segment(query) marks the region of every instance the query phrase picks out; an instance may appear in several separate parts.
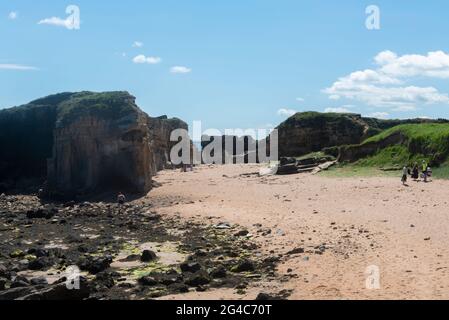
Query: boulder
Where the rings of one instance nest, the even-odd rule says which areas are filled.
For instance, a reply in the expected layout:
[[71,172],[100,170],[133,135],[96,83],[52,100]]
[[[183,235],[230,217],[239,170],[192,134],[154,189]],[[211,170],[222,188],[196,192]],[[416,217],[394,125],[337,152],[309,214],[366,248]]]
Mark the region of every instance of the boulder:
[[230,270],[233,272],[250,272],[255,270],[256,268],[255,263],[252,261],[248,259],[242,259]]
[[53,208],[39,208],[39,209],[27,211],[26,215],[28,219],[51,219],[58,211],[57,209]]
[[88,257],[83,257],[78,263],[78,267],[82,270],[88,271],[89,273],[93,274],[97,274],[105,270],[109,267],[113,260],[111,256],[98,257],[86,256]]
[[144,250],[141,255],[140,260],[143,262],[149,262],[153,261],[157,259],[157,254],[150,250]]
[[29,287],[22,287],[12,288],[0,292],[0,301],[10,300],[14,300],[27,295],[31,294],[33,291],[33,287],[27,286]]
[[33,270],[41,270],[46,268],[52,266],[53,263],[52,263],[51,259],[50,259],[46,257],[41,257],[30,261],[28,264],[28,269]]
[[158,284],[158,281],[154,278],[150,276],[146,276],[139,278],[138,282],[142,285],[145,286],[154,286]]
[[210,271],[210,276],[213,278],[225,278],[227,275],[227,271],[225,267],[221,265],[214,268]]
[[202,267],[199,263],[195,262],[185,262],[180,265],[181,272],[189,272],[194,273],[201,270],[202,268]]
[[30,284],[34,286],[43,286],[48,285],[48,282],[46,278],[44,277],[36,277],[38,278],[33,278],[30,280]]
[[197,272],[186,276],[185,284],[189,285],[190,286],[196,287],[208,284],[211,282],[211,279],[206,271],[202,270],[201,270]]
[[35,290],[25,295],[18,297],[17,300],[48,300],[52,301],[61,300],[82,300],[88,298],[90,294],[90,289],[87,283],[87,280],[81,277],[80,280],[80,289],[71,289],[67,288],[65,282],[55,284],[49,287],[43,289]]

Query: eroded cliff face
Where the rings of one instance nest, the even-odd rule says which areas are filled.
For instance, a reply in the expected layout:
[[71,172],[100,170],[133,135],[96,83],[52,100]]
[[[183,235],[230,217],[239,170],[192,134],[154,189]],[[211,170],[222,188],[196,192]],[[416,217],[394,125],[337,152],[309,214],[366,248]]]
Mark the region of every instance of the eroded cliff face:
[[[144,193],[151,189],[151,177],[159,170],[164,168],[169,159],[170,150],[173,143],[169,141],[171,131],[177,128],[187,129],[187,124],[178,119],[151,118],[137,107],[134,97],[125,92],[110,92],[102,93],[83,92],[60,94],[37,100],[27,105],[3,111],[0,115],[0,123],[8,124],[0,128],[0,141],[7,152],[0,154],[0,182],[7,181],[7,172],[15,172],[14,176],[9,175],[9,179],[27,178],[32,173],[43,181],[47,179],[46,188],[51,194],[74,195],[111,190]],[[28,124],[24,129],[18,129],[24,123]],[[40,146],[46,147],[41,150]]]
[[158,171],[168,168],[171,166],[170,152],[172,148],[178,141],[171,141],[171,134],[175,129],[180,129],[188,130],[188,125],[180,119],[175,118],[169,119],[165,116],[155,118],[151,117],[146,118],[150,136],[149,139],[150,149],[152,150],[151,157],[151,173],[154,175]]
[[322,150],[324,148],[334,146],[359,143],[367,130],[367,125],[360,120],[360,118],[352,115],[338,115],[312,113],[308,114],[298,114],[290,118],[278,127],[279,137],[279,154],[283,157],[295,157]]
[[65,193],[69,192],[86,193],[93,190],[114,188],[134,192],[144,192],[151,189],[151,155],[148,129],[145,123],[146,116],[138,111],[125,117],[114,120],[102,119],[92,116],[83,116],[69,124],[55,128],[54,139],[53,156],[48,162],[48,180],[50,188]]

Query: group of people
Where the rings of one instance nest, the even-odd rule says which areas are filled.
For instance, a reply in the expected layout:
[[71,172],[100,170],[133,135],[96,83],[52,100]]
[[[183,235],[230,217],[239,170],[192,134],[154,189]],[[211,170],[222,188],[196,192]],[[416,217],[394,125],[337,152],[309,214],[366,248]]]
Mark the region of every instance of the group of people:
[[420,177],[419,173],[421,169],[421,178],[422,178],[424,182],[428,182],[428,178],[432,176],[432,170],[428,165],[428,164],[424,159],[420,167],[416,161],[411,170],[408,166],[404,166],[403,171],[402,177],[402,181],[403,185],[405,185],[407,181],[409,174],[413,180],[416,181],[420,181]]

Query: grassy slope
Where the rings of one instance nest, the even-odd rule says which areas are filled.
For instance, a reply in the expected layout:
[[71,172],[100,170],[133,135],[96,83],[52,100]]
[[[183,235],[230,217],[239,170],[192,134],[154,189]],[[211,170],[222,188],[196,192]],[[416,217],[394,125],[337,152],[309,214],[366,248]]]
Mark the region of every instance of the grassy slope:
[[[327,172],[322,174],[326,176],[342,177],[347,176],[399,176],[401,172],[393,171],[383,171],[379,168],[388,168],[401,167],[405,165],[411,165],[415,162],[419,163],[424,159],[434,165],[433,171],[436,178],[449,178],[449,124],[407,124],[397,126],[384,131],[383,132],[364,141],[361,145],[371,142],[378,142],[399,131],[407,137],[407,143],[403,145],[396,145],[383,149],[374,155],[360,160],[354,163],[333,168]],[[435,167],[435,163],[441,164]]]

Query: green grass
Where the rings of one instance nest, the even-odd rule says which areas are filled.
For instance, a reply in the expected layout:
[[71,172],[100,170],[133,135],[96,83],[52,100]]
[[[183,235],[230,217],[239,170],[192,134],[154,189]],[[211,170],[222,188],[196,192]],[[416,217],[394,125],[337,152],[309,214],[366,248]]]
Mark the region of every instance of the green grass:
[[399,132],[406,137],[406,142],[401,145],[396,145],[390,146],[381,150],[374,155],[357,161],[356,164],[360,166],[373,166],[381,168],[384,167],[399,166],[401,167],[405,165],[411,166],[416,162],[421,163],[422,159],[435,166],[449,158],[449,124],[433,124],[427,123],[425,124],[411,124],[401,125],[388,129],[383,132],[364,141],[361,146],[371,143],[377,143],[382,141],[390,136]]
[[431,164],[434,178],[439,179],[449,179],[449,124],[435,124],[428,123],[424,124],[408,124],[396,126],[366,140],[361,145],[380,142],[392,135],[399,132],[406,137],[406,141],[402,144],[392,145],[382,149],[372,156],[366,157],[350,164],[342,164],[322,173],[323,176],[336,177],[362,177],[375,176],[400,177],[401,173],[401,168],[406,165],[411,167],[415,162],[419,164],[424,160]]
[[355,165],[363,167],[368,167],[387,168],[396,167],[401,168],[404,166],[411,166],[415,163],[421,163],[424,158],[427,162],[430,160],[429,157],[421,154],[411,154],[407,147],[402,145],[397,145],[389,147],[382,150],[373,156],[362,159],[355,162]]
[[433,172],[433,177],[439,179],[449,179],[449,160],[447,161],[438,167],[434,168],[432,168]]
[[436,149],[438,148],[438,144],[443,140],[449,138],[449,124],[431,123],[425,123],[421,124],[409,124],[399,125],[392,128],[386,130],[377,135],[367,139],[361,144],[364,144],[370,142],[376,142],[380,141],[397,132],[401,132],[405,135],[411,139],[416,139],[426,143],[432,146]]
[[398,170],[394,171],[383,171],[378,168],[374,167],[363,166],[351,164],[344,165],[339,165],[332,167],[325,171],[320,172],[319,175],[324,177],[335,178],[340,178],[363,177],[400,177],[401,173],[402,172]]

